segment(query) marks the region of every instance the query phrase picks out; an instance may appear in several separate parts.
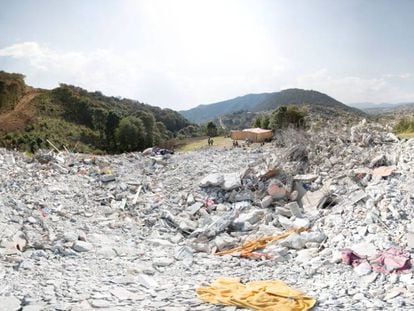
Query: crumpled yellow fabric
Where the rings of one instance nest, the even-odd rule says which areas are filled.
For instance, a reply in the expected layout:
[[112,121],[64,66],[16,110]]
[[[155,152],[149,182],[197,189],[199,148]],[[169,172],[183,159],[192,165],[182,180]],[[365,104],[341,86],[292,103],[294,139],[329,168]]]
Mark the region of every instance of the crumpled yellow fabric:
[[206,302],[217,304],[236,306],[252,310],[265,311],[298,311],[309,310],[315,305],[316,301],[314,298],[305,295],[301,292],[290,287],[280,280],[262,281],[254,281],[244,284],[240,283],[240,278],[227,278],[223,277],[216,280],[207,287],[200,287],[196,289],[197,294],[200,299]]
[[307,230],[306,228],[300,227],[284,231],[284,232],[278,235],[272,236],[266,236],[255,240],[249,241],[245,243],[241,246],[231,249],[216,253],[216,255],[223,255],[230,254],[236,252],[240,252],[240,257],[248,257],[252,256],[255,250],[263,248],[268,244],[273,241],[281,240],[287,237],[293,233],[299,233]]

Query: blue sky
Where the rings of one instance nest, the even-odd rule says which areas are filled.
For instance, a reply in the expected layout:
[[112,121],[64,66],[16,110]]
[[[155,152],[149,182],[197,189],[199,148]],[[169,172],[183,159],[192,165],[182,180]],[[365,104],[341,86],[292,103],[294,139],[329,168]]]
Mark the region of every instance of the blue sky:
[[110,95],[132,98],[151,104],[176,109],[185,109],[250,93],[269,92],[295,87],[322,91],[345,103],[364,102],[389,102],[393,103],[414,101],[414,18],[414,1],[356,0],[199,0],[92,0],[52,1],[36,0],[6,1],[0,0],[0,70],[25,73],[28,84],[51,89],[61,83],[69,83]]

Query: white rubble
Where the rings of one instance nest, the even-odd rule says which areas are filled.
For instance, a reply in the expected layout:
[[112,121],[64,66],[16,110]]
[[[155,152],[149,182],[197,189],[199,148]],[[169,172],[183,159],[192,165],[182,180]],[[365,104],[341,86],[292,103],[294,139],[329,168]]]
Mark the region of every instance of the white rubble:
[[[283,141],[248,148],[214,149],[156,157],[140,153],[100,156],[67,153],[31,158],[22,153],[0,149],[0,295],[0,310],[91,310],[101,308],[116,310],[218,310],[216,306],[205,303],[196,298],[194,288],[222,276],[241,277],[245,280],[264,280],[279,279],[317,299],[318,303],[314,310],[414,310],[414,281],[412,269],[400,274],[377,273],[365,260],[353,268],[342,263],[341,251],[349,248],[357,254],[370,257],[390,247],[399,247],[413,255],[414,183],[414,140],[400,140],[376,125],[366,122],[351,128],[324,129],[317,133],[286,131]],[[281,234],[284,230],[298,227],[308,229],[275,242],[256,252],[265,256],[259,260],[241,257],[237,254],[218,256],[215,252],[238,246],[253,239]],[[371,168],[380,165],[394,165],[393,173],[375,177]]]

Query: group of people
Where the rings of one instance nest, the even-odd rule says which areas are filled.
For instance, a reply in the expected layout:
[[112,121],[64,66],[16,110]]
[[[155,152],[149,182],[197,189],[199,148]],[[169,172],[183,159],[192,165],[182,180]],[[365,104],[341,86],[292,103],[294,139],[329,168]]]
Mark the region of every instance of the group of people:
[[214,142],[214,141],[210,136],[208,139],[208,144],[209,146],[213,146]]

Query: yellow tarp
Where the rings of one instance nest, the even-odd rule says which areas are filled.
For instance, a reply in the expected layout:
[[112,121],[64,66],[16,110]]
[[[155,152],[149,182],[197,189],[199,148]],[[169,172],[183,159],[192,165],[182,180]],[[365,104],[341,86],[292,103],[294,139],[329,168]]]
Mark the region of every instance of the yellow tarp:
[[293,233],[298,233],[308,230],[302,227],[300,228],[296,228],[285,231],[279,235],[271,236],[266,236],[255,240],[249,241],[245,243],[241,246],[231,249],[216,253],[216,255],[223,255],[230,254],[236,252],[240,252],[240,257],[248,257],[252,256],[255,250],[264,248],[268,244],[271,242],[283,239],[287,237]]
[[246,284],[241,284],[239,278],[219,278],[207,287],[201,287],[196,289],[199,298],[208,303],[236,306],[253,310],[264,311],[300,311],[309,310],[315,305],[316,301],[314,298],[305,295],[301,292],[290,287],[280,280],[266,281],[253,281]]

